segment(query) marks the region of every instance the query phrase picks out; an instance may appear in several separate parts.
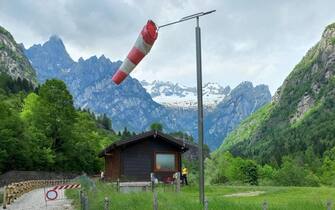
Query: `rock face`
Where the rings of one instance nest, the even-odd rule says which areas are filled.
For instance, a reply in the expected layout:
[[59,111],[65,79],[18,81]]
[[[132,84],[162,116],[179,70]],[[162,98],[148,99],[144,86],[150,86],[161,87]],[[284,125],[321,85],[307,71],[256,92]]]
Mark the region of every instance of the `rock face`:
[[221,148],[223,149],[227,148],[232,151],[235,155],[239,155],[251,157],[263,163],[270,163],[280,164],[283,156],[287,155],[300,157],[308,151],[312,151],[316,157],[321,157],[325,151],[329,150],[335,146],[335,132],[334,134],[335,111],[335,23],[327,26],[323,33],[320,41],[313,47],[308,52],[285,80],[274,96],[270,105],[254,114],[226,138]]
[[302,97],[302,98],[299,102],[297,106],[297,109],[294,115],[290,120],[291,123],[295,123],[297,120],[301,119],[304,115],[310,108],[314,106],[314,101],[313,97],[307,94]]
[[[42,45],[35,45],[25,51],[26,55],[28,56],[37,72],[38,80],[42,82],[50,78],[57,78],[65,81],[74,98],[77,107],[86,108],[97,113],[106,113],[112,120],[114,130],[121,130],[125,127],[132,131],[140,132],[148,129],[153,122],[158,122],[162,123],[166,132],[179,131],[185,132],[197,138],[197,113],[194,106],[164,106],[151,98],[160,97],[168,97],[172,96],[182,98],[194,95],[196,89],[166,82],[157,82],[153,84],[142,82],[142,84],[137,80],[129,76],[121,85],[117,86],[111,81],[111,77],[122,63],[119,61],[113,62],[104,56],[99,57],[93,56],[85,60],[81,58],[76,62],[70,58],[60,38],[53,36],[50,40]],[[206,129],[210,129],[211,133],[205,132],[205,140],[212,150],[221,144],[222,140],[239,122],[271,99],[270,92],[266,86],[254,86],[249,82],[242,84],[235,89],[231,91],[229,87],[223,88],[216,84],[210,83],[204,86],[204,98],[214,96],[221,99],[216,106],[205,110],[205,117]],[[148,93],[144,87],[148,89]],[[242,93],[246,90],[246,94]]]
[[9,75],[15,79],[21,78],[19,79],[25,79],[32,83],[35,87],[37,84],[36,74],[23,52],[23,47],[17,44],[13,38],[10,33],[0,26],[0,71]]

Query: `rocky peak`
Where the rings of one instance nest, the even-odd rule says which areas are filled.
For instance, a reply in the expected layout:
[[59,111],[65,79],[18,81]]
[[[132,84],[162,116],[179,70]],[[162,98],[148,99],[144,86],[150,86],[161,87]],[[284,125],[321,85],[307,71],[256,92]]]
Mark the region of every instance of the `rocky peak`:
[[56,59],[56,62],[60,62],[59,63],[62,68],[69,68],[73,63],[74,62],[67,52],[63,42],[60,37],[56,36],[58,35],[54,35],[50,37],[48,41],[43,44],[42,48],[44,48],[44,52],[46,52]]
[[242,82],[238,85],[231,91],[231,95],[235,96],[240,95],[247,94],[254,88],[252,82],[247,81],[243,81],[245,82]]
[[208,83],[206,83],[203,88],[203,93],[204,95],[209,94],[220,94],[225,95],[229,94],[231,90],[230,86],[224,87],[223,87],[216,83],[210,82]]
[[42,45],[41,44],[35,45],[24,51],[28,58],[29,57],[32,63],[34,68],[37,69],[37,74],[39,82],[43,82],[49,78],[59,78],[59,73],[69,71],[69,68],[75,63],[72,59],[67,52],[63,42],[60,37],[54,35],[49,38],[49,40]]
[[98,58],[100,62],[110,62],[110,60],[109,59],[104,56],[106,55],[102,55]]

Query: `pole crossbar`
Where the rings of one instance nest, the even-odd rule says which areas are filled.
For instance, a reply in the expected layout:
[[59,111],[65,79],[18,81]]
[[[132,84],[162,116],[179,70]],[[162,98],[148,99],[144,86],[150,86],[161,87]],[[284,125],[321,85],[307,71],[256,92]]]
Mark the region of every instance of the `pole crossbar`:
[[211,11],[197,13],[187,16],[184,17],[177,21],[175,21],[165,24],[161,25],[157,27],[158,29],[168,26],[182,22],[192,19],[202,16],[207,15],[211,13],[216,12],[216,10],[209,10]]

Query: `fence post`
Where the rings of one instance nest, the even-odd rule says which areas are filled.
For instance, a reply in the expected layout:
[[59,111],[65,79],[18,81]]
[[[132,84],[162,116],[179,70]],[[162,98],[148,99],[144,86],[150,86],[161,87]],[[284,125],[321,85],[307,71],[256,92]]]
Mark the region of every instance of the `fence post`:
[[82,210],[83,208],[83,201],[82,194],[82,190],[80,190],[79,193],[80,209]]
[[262,205],[263,209],[264,210],[268,210],[268,205],[267,201],[264,201]]
[[153,196],[153,210],[158,210],[158,202],[157,195],[157,191],[154,191]]
[[332,201],[328,200],[327,203],[327,210],[332,210]]
[[154,192],[155,178],[154,173],[150,173],[151,189],[153,193]]
[[5,194],[7,194],[6,190],[7,192],[7,188],[5,185],[4,189],[3,200],[3,209],[6,209],[7,201],[7,195]]
[[120,181],[118,177],[117,182],[117,192],[120,192]]
[[89,210],[89,204],[88,195],[85,195],[84,198],[84,210]]
[[104,202],[104,210],[109,210],[109,205],[110,205],[108,197],[105,197]]
[[207,198],[205,198],[204,209],[207,210],[208,210],[208,202]]
[[208,210],[208,202],[207,198],[205,198],[204,205],[204,210]]
[[180,172],[176,172],[176,192],[180,192]]

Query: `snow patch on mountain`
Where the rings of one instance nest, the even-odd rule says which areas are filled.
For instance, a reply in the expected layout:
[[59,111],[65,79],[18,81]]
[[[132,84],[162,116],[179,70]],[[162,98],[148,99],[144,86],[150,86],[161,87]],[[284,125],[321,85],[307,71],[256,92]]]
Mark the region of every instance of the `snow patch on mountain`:
[[[197,91],[196,87],[189,87],[178,83],[174,83],[167,81],[158,81],[156,80],[152,82],[142,80],[141,84],[156,102],[170,107],[193,108],[197,107]],[[203,86],[203,98],[204,106],[208,108],[214,108],[230,93],[231,89],[229,86],[223,87],[216,83],[208,83]]]

